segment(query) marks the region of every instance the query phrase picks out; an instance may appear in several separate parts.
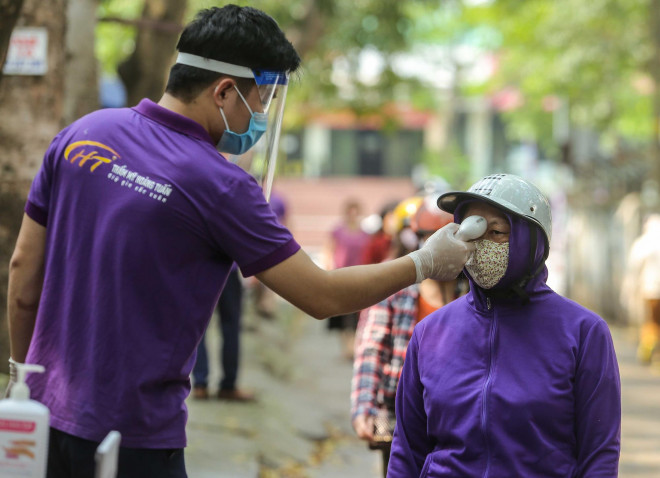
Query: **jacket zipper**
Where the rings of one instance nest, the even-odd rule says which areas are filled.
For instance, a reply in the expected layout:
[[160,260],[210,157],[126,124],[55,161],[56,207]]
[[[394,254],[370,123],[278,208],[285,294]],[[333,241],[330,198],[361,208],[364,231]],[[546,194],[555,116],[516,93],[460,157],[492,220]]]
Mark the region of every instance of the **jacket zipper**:
[[[489,357],[486,380],[485,380],[483,388],[482,409],[482,428],[486,450],[486,468],[483,476],[486,478],[489,476],[490,460],[490,449],[488,433],[487,429],[488,425],[488,416],[487,401],[492,379],[494,355],[494,344],[496,328],[496,323],[495,314],[491,312],[491,321],[489,335]],[[492,311],[492,306],[490,298],[487,298],[487,307],[488,311]]]

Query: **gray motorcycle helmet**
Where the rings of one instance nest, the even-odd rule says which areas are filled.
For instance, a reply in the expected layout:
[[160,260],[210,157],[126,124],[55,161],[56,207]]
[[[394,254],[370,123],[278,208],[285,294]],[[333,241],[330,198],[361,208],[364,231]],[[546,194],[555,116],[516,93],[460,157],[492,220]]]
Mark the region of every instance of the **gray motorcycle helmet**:
[[453,214],[458,206],[466,200],[482,200],[531,222],[539,226],[545,234],[546,244],[546,255],[549,248],[552,228],[551,211],[549,202],[539,189],[530,182],[518,176],[510,174],[491,174],[481,179],[474,184],[465,192],[449,192],[441,195],[437,203],[439,208]]

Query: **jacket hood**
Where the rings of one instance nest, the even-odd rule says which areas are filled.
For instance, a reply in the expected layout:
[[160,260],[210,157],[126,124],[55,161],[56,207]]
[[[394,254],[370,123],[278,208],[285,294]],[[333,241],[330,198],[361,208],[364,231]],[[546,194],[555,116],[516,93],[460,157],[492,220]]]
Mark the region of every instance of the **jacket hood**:
[[[533,295],[547,288],[545,284],[548,276],[548,271],[545,262],[547,254],[544,234],[539,226],[518,216],[501,209],[507,217],[510,227],[508,265],[503,277],[492,289],[484,289],[476,284],[466,269],[463,270],[470,283],[470,290],[477,301],[485,303],[487,298],[493,298],[509,300],[527,300]],[[457,208],[455,214],[455,222],[460,223],[467,205],[474,201],[466,201]]]

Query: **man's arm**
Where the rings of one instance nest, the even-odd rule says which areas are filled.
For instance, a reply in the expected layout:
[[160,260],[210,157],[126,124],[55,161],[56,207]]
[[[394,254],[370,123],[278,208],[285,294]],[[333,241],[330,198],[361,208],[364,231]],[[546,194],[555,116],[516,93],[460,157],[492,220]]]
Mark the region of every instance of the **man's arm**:
[[16,362],[24,362],[26,357],[32,336],[42,289],[43,280],[46,228],[37,223],[28,216],[24,215],[16,246],[9,264],[8,309],[8,321],[10,341],[10,355]]
[[454,279],[461,271],[470,254],[474,249],[474,245],[459,240],[453,237],[459,226],[452,223],[435,232],[425,243],[421,249],[398,259],[377,264],[356,266],[327,271],[318,267],[304,251],[300,250],[292,256],[278,264],[258,274],[257,278],[282,297],[308,314],[319,319],[348,313],[366,308],[388,297],[394,293],[414,283],[427,278],[442,280]]
[[279,295],[308,314],[318,319],[348,313],[365,308],[414,283],[416,278],[415,266],[411,258],[405,257],[379,264],[356,266],[327,271],[317,266],[302,249],[294,255],[277,265],[257,275],[258,279]]

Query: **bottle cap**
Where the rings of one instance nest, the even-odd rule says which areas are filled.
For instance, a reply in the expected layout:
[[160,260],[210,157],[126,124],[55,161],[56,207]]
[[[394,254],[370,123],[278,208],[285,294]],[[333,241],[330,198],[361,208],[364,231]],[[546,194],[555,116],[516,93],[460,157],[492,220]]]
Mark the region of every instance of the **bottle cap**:
[[26,375],[31,372],[44,373],[45,369],[43,366],[35,364],[27,364],[19,363],[14,361],[13,363],[16,368],[16,376],[17,380],[15,384],[12,385],[10,392],[10,398],[18,400],[26,400],[30,398],[30,390],[28,386],[25,382]]

